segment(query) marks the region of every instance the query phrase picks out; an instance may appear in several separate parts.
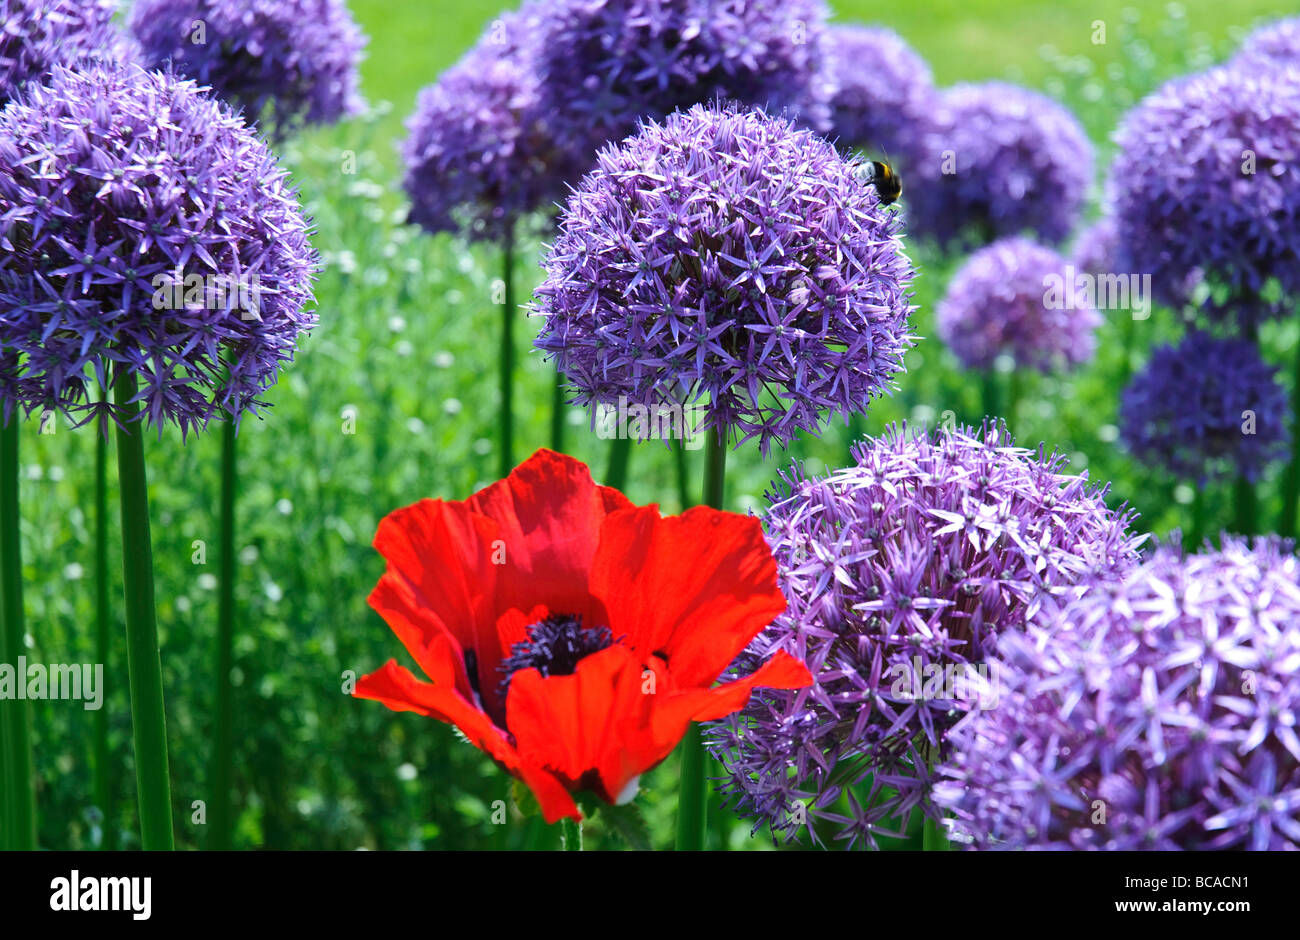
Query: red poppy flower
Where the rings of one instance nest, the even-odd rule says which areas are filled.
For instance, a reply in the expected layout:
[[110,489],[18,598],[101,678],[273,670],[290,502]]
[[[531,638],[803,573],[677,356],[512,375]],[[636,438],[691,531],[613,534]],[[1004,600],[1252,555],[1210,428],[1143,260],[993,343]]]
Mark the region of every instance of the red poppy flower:
[[564,455],[541,449],[506,478],[463,501],[425,500],[394,512],[381,521],[374,544],[389,566],[368,600],[393,629],[430,681],[422,681],[394,661],[359,681],[354,694],[450,723],[533,791],[548,822],[581,817],[571,793],[589,791],[610,804],[632,799],[638,776],[667,757],[693,721],[715,720],[743,708],[754,687],[799,688],[812,684],[805,665],[780,652],[742,681],[712,685],[755,635],[786,607],[776,579],[776,566],[756,519],[700,507],[675,517],[661,517],[656,506],[635,507],[618,491],[594,484],[586,466]]

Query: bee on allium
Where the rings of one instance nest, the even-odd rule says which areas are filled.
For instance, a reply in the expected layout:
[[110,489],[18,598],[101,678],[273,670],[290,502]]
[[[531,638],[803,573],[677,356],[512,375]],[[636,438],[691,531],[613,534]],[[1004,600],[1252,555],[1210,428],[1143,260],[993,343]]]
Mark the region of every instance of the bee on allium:
[[880,161],[863,161],[855,165],[855,175],[863,184],[874,186],[879,196],[882,205],[891,205],[898,199],[902,191],[901,178],[888,162]]

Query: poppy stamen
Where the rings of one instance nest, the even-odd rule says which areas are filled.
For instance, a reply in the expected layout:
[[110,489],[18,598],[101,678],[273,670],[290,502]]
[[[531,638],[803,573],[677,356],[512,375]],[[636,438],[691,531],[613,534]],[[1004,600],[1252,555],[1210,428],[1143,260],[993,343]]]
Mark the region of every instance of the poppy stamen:
[[574,674],[578,664],[583,658],[611,646],[615,641],[609,627],[583,627],[581,615],[554,614],[527,628],[528,640],[513,645],[509,656],[502,660],[499,669],[504,675],[501,685],[501,695],[505,695],[512,675],[520,669],[535,668],[545,677]]

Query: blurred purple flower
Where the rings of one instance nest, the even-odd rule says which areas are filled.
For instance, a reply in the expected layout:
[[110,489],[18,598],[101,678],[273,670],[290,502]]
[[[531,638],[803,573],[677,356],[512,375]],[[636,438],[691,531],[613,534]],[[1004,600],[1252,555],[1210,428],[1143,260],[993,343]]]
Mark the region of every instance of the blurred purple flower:
[[798,430],[816,430],[829,409],[845,414],[863,411],[874,396],[888,392],[911,341],[909,287],[915,271],[902,249],[899,220],[829,143],[781,118],[701,104],[643,128],[638,135],[600,152],[598,164],[570,198],[544,264],[548,276],[537,292],[536,310],[547,317],[537,343],[576,389],[578,404],[627,402],[650,409],[708,401],[705,426],[727,436],[757,437],[764,454],[772,442],[787,443]]
[[1065,261],[1057,253],[1025,238],[1004,238],[974,253],[954,275],[937,310],[937,334],[967,369],[989,369],[1000,354],[1012,355],[1018,367],[1030,367],[1046,373],[1061,365],[1072,366],[1088,361],[1095,352],[1095,331],[1102,319],[1096,310],[1082,304],[1087,295],[1073,293],[1075,286],[1065,281]]
[[1117,273],[1118,239],[1117,227],[1114,218],[1110,216],[1103,216],[1085,228],[1078,235],[1074,241],[1071,262],[1079,272],[1096,276]]
[[1120,398],[1120,424],[1122,440],[1137,459],[1157,466],[1179,478],[1204,483],[1212,479],[1240,475],[1255,482],[1269,463],[1287,457],[1290,438],[1287,427],[1291,420],[1286,392],[1276,377],[1276,368],[1264,362],[1254,341],[1234,338],[1218,338],[1194,329],[1175,346],[1166,345],[1155,348],[1146,367],[1134,376]]
[[969,244],[986,244],[998,238],[1032,232],[1042,243],[1059,244],[1075,228],[1093,171],[1093,148],[1082,127],[1066,107],[1037,92],[1002,82],[955,85],[939,94],[929,128],[922,136],[917,159],[909,165],[908,231],[933,237],[944,248]]
[[410,134],[402,149],[407,169],[403,184],[412,202],[410,220],[431,232],[459,231],[474,239],[502,240],[522,215],[557,203],[566,194],[566,180],[578,180],[586,167],[556,145],[549,116],[540,108],[536,66],[537,5],[530,4],[493,22],[476,45],[436,82],[421,92],[414,114],[406,121]]
[[791,838],[816,816],[839,828],[836,838],[874,846],[878,835],[898,834],[914,807],[930,813],[931,765],[947,756],[946,731],[968,709],[993,705],[997,677],[979,668],[1001,634],[1019,629],[1047,595],[1074,595],[1075,585],[1096,569],[1134,564],[1141,539],[1129,533],[1130,511],[1107,509],[1104,489],[1065,472],[1063,456],[1015,448],[1003,425],[987,423],[979,429],[958,428],[920,434],[892,426],[881,438],[856,444],[854,466],[809,479],[796,468],[782,475],[764,523],[789,607],[751,645],[732,670],[746,675],[777,650],[786,650],[804,660],[816,679],[810,690],[757,693],[744,711],[709,728],[710,748],[726,769],[722,789],[738,813]]
[[1249,329],[1263,318],[1291,311],[1300,292],[1300,164],[1300,67],[1283,68],[1247,62],[1239,67],[1222,67],[1167,83],[1140,103],[1126,118],[1115,137],[1120,149],[1109,176],[1123,269],[1152,275],[1152,291],[1157,302],[1179,307],[1197,302],[1213,319],[1230,319]]
[[745,106],[761,107],[774,114],[787,110],[814,129],[826,130],[832,86],[825,64],[825,21],[829,13],[822,0],[553,0],[541,6],[538,36],[540,82],[545,112],[554,116],[563,146],[591,163],[598,148],[636,131],[638,120],[660,120],[670,113],[719,98]]
[[45,77],[55,65],[73,67],[99,57],[122,57],[129,54],[122,36],[110,21],[118,5],[117,0],[0,0],[0,106],[13,97],[24,82]]
[[131,366],[141,383],[145,420],[157,426],[172,420],[185,432],[222,413],[235,417],[264,403],[257,399],[275,380],[280,363],[291,359],[298,336],[317,319],[302,309],[311,301],[316,260],[297,198],[269,150],[234,113],[187,80],[129,65],[95,65],[77,73],[57,66],[46,85],[31,84],[0,113],[0,388],[7,407],[55,409],[75,418],[104,411],[118,418],[112,405],[93,402],[88,395],[118,362]]
[[1098,584],[1066,604],[1046,604],[1021,635],[1004,635],[998,651],[1004,690],[997,710],[973,711],[948,735],[952,753],[935,792],[937,802],[954,812],[956,836],[977,848],[1004,849],[1035,848],[1129,850],[1300,849],[1300,567],[1291,544],[1270,537],[1253,543],[1226,536],[1222,551],[1184,557],[1166,547],[1120,581]]
[[920,135],[934,108],[936,95],[929,66],[902,38],[889,29],[854,25],[832,25],[828,31],[828,61],[834,77],[835,92],[831,102],[831,134],[842,143],[869,147],[874,156],[899,159],[904,166],[914,160]]
[[146,66],[170,68],[213,89],[216,94],[243,110],[249,123],[266,120],[273,135],[280,138],[306,124],[331,123],[365,108],[358,91],[360,61],[366,41],[342,0],[135,0],[129,24],[142,47]]
[[1296,66],[1300,66],[1300,17],[1272,21],[1256,29],[1246,38],[1234,60],[1234,64],[1248,64],[1252,61]]

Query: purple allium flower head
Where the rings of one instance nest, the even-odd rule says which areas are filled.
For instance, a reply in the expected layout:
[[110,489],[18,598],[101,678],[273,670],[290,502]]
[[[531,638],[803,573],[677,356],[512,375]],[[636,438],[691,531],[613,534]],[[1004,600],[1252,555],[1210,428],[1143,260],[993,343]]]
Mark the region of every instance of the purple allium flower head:
[[908,230],[935,238],[944,247],[966,243],[985,244],[1001,237],[1032,231],[1042,243],[1056,244],[1064,240],[1076,225],[1093,172],[1093,148],[1082,126],[1066,108],[1040,93],[1002,82],[955,85],[939,94],[930,127],[921,137],[919,155],[909,166]]
[[99,64],[76,72],[56,67],[47,84],[29,83],[0,114],[0,346],[4,358],[0,386],[7,407],[48,408],[75,417],[103,411],[120,420],[112,405],[92,403],[88,394],[118,363],[133,369],[142,386],[143,413],[153,426],[172,420],[185,432],[222,412],[237,419],[245,409],[255,410],[282,362],[291,358],[298,335],[316,321],[303,307],[311,301],[316,260],[298,200],[271,153],[235,113],[189,81],[132,65]]
[[843,143],[871,147],[874,154],[900,158],[905,166],[913,160],[922,128],[926,126],[934,106],[935,91],[929,66],[899,35],[889,29],[854,25],[833,25],[828,29],[827,58],[834,77],[835,92],[831,102],[831,134]]
[[557,131],[567,149],[590,160],[601,145],[635,132],[639,120],[659,120],[674,111],[719,98],[776,113],[786,109],[816,130],[826,130],[832,89],[830,72],[825,66],[825,21],[829,13],[823,0],[551,0],[540,8],[539,69],[545,111],[557,117]]
[[953,276],[944,299],[937,305],[937,334],[967,369],[988,369],[1000,354],[1012,355],[1018,367],[1031,367],[1046,373],[1059,366],[1073,366],[1090,360],[1095,350],[1095,330],[1102,321],[1096,310],[1082,304],[1087,298],[1065,280],[1065,261],[1055,252],[1023,237],[1002,239],[974,253]]
[[271,131],[280,138],[303,124],[330,123],[363,110],[364,104],[358,92],[358,68],[366,41],[342,0],[135,0],[129,23],[142,48],[146,64],[154,68],[167,66],[212,88],[220,97],[243,109],[249,122],[268,119]]
[[103,55],[121,55],[125,50],[121,35],[110,21],[118,5],[116,0],[0,0],[0,106],[14,96],[18,88],[26,81],[43,78],[56,65],[73,67]]
[[1252,62],[1271,62],[1276,64],[1300,66],[1300,17],[1272,21],[1254,30],[1243,43],[1233,63],[1248,64]]
[[1300,849],[1300,567],[1291,544],[1272,538],[1248,542],[1227,536],[1222,551],[1185,556],[1167,546],[1122,579],[1098,585],[1064,604],[1047,604],[1020,635],[1005,635],[998,645],[1002,698],[995,710],[973,711],[949,734],[951,757],[934,792],[938,802],[954,811],[956,836],[978,848],[1033,848],[1135,850]]
[[913,266],[902,250],[899,220],[832,145],[782,118],[724,107],[699,105],[649,125],[618,147],[610,146],[570,198],[544,265],[548,276],[538,291],[536,308],[547,320],[536,342],[577,390],[576,403],[662,408],[708,400],[704,426],[726,436],[757,437],[764,454],[773,440],[784,445],[800,429],[815,430],[831,408],[846,415],[865,410],[872,397],[889,391],[911,339],[908,329]]
[[[805,661],[816,680],[809,690],[757,693],[743,712],[709,728],[710,747],[726,769],[723,788],[738,812],[793,838],[802,818],[820,817],[841,828],[837,838],[872,845],[890,820],[903,825],[914,806],[930,811],[931,766],[946,755],[945,731],[968,709],[989,706],[997,688],[979,668],[1000,635],[1020,627],[1047,595],[1071,592],[1096,569],[1134,564],[1141,539],[1128,533],[1129,511],[1107,509],[1104,490],[1064,471],[1064,457],[1016,448],[1002,424],[986,422],[980,429],[956,428],[918,434],[901,427],[855,445],[855,465],[816,479],[784,472],[764,522],[789,607],[749,647],[732,668],[743,675],[781,648]],[[834,804],[856,784],[846,815]]]
[[1230,318],[1248,328],[1263,318],[1291,311],[1300,295],[1300,120],[1300,68],[1260,65],[1219,68],[1168,83],[1142,101],[1127,117],[1115,136],[1120,150],[1109,176],[1124,268],[1152,275],[1152,292],[1156,301],[1178,307],[1197,302],[1214,319]]
[[462,231],[471,238],[500,241],[523,214],[557,203],[566,193],[565,180],[578,180],[590,161],[580,163],[558,147],[539,99],[535,41],[537,26],[536,6],[528,5],[516,14],[507,14],[495,21],[473,50],[420,94],[414,114],[406,121],[410,134],[403,148],[407,168],[404,185],[412,203],[410,220],[431,232]]
[[1270,462],[1283,458],[1288,454],[1290,413],[1286,392],[1276,378],[1276,368],[1264,362],[1254,341],[1236,338],[1217,338],[1203,331],[1192,330],[1175,346],[1156,347],[1145,369],[1134,375],[1121,397],[1120,424],[1122,440],[1137,459],[1156,465],[1177,477],[1203,483],[1211,479],[1240,475],[1256,481]]

